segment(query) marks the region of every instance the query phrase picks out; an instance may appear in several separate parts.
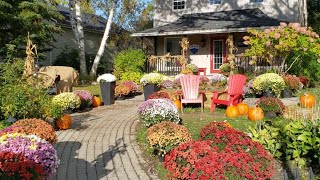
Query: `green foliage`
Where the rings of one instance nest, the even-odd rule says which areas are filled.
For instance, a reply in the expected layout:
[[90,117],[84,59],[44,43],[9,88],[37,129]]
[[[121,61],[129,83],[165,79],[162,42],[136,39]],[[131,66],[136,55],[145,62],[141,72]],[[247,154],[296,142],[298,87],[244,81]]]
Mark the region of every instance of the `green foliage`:
[[259,142],[274,155],[278,158],[284,158],[289,161],[293,160],[299,167],[304,167],[318,164],[320,157],[319,146],[320,148],[320,125],[319,120],[315,121],[292,121],[286,124],[276,125],[263,125],[263,128],[248,128],[251,132],[250,135],[253,140]]
[[[317,33],[313,32],[311,28],[302,27],[297,23],[291,23],[288,25],[285,23],[281,23],[279,27],[275,28],[266,29],[263,31],[253,29],[249,30],[249,36],[244,37],[245,42],[243,43],[250,45],[250,49],[246,49],[245,55],[253,58],[252,65],[260,58],[266,60],[271,64],[280,64],[285,65],[286,63],[291,74],[302,75],[310,75],[307,77],[311,77],[315,80],[319,79],[320,65],[317,61],[320,57],[319,53],[320,49],[320,39]],[[282,66],[282,70],[285,68]]]
[[130,49],[121,52],[116,55],[114,59],[115,71],[115,73],[114,73],[118,79],[120,79],[122,74],[126,72],[134,72],[142,74],[144,69],[144,65],[146,60],[146,57],[143,51],[139,50]]
[[[47,90],[39,87],[31,83],[32,77],[26,78],[22,76],[23,70],[23,65],[22,61],[16,61],[12,62],[8,62],[1,65],[0,88],[0,113],[2,116],[0,119],[7,119],[10,115],[17,119],[32,118],[41,118],[46,119],[47,117],[58,118],[61,114],[59,113],[60,109],[52,106],[51,101],[51,97],[47,94]],[[38,83],[37,81],[33,81],[34,83]]]
[[320,4],[319,0],[307,0],[308,18],[308,24],[318,33],[320,33]]
[[121,74],[121,78],[120,76],[121,82],[126,81],[132,81],[138,84],[139,82],[140,84],[140,80],[143,75],[142,73],[138,72],[123,72],[125,73]]
[[[2,27],[0,31],[0,51],[1,55],[6,56],[8,51],[8,45],[12,45],[19,48],[19,45],[26,44],[26,37],[29,31],[32,42],[37,45],[38,52],[40,53],[44,51],[44,46],[50,44],[53,40],[53,34],[61,31],[60,27],[57,27],[55,23],[52,23],[52,19],[58,20],[62,18],[56,7],[44,1],[36,0],[20,0],[10,1],[6,0],[0,2],[0,27]],[[15,55],[19,57],[23,57],[25,53],[23,49],[19,49],[15,48]]]
[[[67,66],[72,67],[75,69],[79,72],[80,72],[80,65],[79,60],[80,62],[78,50],[68,46],[65,46],[63,51],[58,55],[53,65],[58,66]],[[109,72],[108,71],[112,65],[107,61],[107,59],[102,57],[98,66],[97,73],[98,74],[103,74],[107,72]],[[86,54],[86,64],[88,72],[90,70],[94,60],[95,56],[95,54]],[[82,81],[83,79],[85,82],[90,81],[91,77],[86,77],[88,76],[84,77],[80,77]]]

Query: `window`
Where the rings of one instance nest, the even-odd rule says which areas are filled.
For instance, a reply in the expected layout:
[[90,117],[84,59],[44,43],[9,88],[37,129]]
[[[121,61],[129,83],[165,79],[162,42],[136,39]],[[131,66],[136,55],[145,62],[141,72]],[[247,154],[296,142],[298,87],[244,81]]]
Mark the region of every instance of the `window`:
[[209,0],[209,1],[211,5],[214,4],[221,4],[222,0]]
[[250,3],[262,3],[264,1],[262,0],[250,0]]
[[170,53],[172,55],[180,55],[181,53],[181,47],[179,42],[180,40],[180,38],[166,38],[165,45],[165,53]]
[[186,0],[173,0],[173,8],[174,10],[178,10],[185,9]]
[[214,44],[213,51],[214,57],[213,61],[214,59],[214,68],[215,70],[219,69],[219,68],[223,63],[223,41],[221,40],[217,40],[213,42]]

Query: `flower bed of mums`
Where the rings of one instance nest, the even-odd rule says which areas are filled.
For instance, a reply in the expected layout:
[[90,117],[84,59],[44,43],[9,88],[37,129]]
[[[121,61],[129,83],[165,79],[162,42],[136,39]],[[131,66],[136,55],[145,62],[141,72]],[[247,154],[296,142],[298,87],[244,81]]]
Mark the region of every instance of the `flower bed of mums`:
[[46,179],[53,175],[57,168],[59,163],[56,150],[54,148],[51,143],[55,143],[57,139],[56,135],[52,126],[44,121],[39,119],[27,119],[23,120],[19,120],[11,126],[0,131],[0,179]]
[[245,134],[229,127],[224,123],[219,123],[213,122],[203,128],[201,134],[201,139],[187,142],[180,145],[172,150],[165,157],[164,167],[169,171],[168,178],[173,179],[231,179],[268,179],[272,177],[274,173],[274,162],[272,157],[269,153],[261,144],[254,142]]

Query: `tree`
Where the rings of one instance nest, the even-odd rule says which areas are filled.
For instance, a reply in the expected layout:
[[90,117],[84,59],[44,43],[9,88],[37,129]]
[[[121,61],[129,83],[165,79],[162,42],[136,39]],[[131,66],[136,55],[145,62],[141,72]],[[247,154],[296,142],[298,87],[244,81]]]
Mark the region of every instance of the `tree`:
[[320,0],[307,0],[308,14],[308,22],[309,26],[311,26],[314,30],[315,31],[319,34],[320,34]]
[[29,31],[30,37],[33,43],[37,45],[38,52],[44,52],[46,46],[50,45],[54,39],[52,34],[61,32],[61,29],[54,23],[52,23],[52,19],[58,19],[62,18],[62,17],[54,6],[44,1],[40,0],[0,0],[0,52],[2,56],[7,57],[9,56],[8,52],[13,53],[15,57],[25,57],[25,50],[17,48],[26,44],[26,38]]
[[301,27],[299,23],[291,23],[287,25],[286,23],[281,23],[279,27],[276,28],[272,27],[263,31],[253,29],[249,30],[249,36],[244,36],[244,43],[250,45],[250,48],[246,50],[245,55],[252,57],[253,61],[250,63],[253,64],[260,58],[268,61],[272,65],[276,65],[281,64],[281,68],[279,73],[285,73],[290,72],[297,75],[307,75],[310,79],[315,81],[319,79],[320,75],[320,63],[318,63],[320,59],[320,40],[319,35],[310,28],[305,27]]
[[80,68],[80,74],[85,76],[88,74],[87,69],[85,55],[85,41],[82,23],[81,8],[81,1],[79,0],[69,0],[70,18],[70,20],[71,26],[75,36],[79,50]]
[[[138,17],[143,6],[144,2],[133,0],[110,0],[106,2],[105,1],[101,1],[97,0],[99,1],[95,1],[96,5],[97,8],[104,12],[108,12],[109,13],[105,15],[109,18],[108,19],[105,30],[104,35],[101,42],[100,47],[93,63],[90,73],[91,76],[96,76],[97,68],[101,58],[103,55],[110,33],[111,28],[117,26],[124,29],[128,31],[133,30]],[[112,25],[115,24],[115,26]]]

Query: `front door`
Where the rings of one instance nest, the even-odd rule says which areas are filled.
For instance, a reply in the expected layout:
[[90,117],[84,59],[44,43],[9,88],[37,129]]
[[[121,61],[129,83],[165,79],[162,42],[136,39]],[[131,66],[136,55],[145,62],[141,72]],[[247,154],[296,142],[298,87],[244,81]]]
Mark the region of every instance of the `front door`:
[[212,39],[211,40],[211,49],[210,71],[212,73],[218,73],[220,72],[219,68],[225,61],[226,63],[226,50],[225,39],[220,39],[214,38]]

